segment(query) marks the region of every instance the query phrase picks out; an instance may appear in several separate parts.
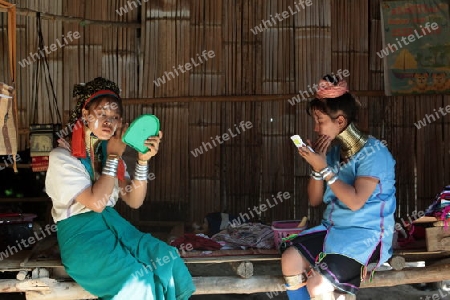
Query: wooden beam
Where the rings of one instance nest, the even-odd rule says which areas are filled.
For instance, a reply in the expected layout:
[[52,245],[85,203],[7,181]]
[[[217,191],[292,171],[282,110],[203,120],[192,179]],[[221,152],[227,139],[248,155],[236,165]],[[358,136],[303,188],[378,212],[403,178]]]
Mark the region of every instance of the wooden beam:
[[376,272],[372,282],[366,281],[363,283],[361,287],[386,287],[407,284],[420,283],[437,282],[446,280],[450,280],[450,263],[437,265],[429,266],[425,268],[406,268],[401,271],[394,271]]
[[284,279],[280,276],[256,276],[246,279],[241,279],[237,277],[228,277],[219,276],[215,277],[194,277],[194,283],[196,287],[196,291],[193,295],[214,294],[249,294],[263,292],[280,291],[284,291]]
[[58,289],[49,293],[44,293],[33,291],[25,293],[26,300],[53,300],[57,299],[62,300],[68,300],[91,299],[98,299],[98,298],[83,290],[80,291],[81,287],[75,289],[70,286],[65,286],[64,288]]
[[209,257],[187,257],[183,259],[185,263],[206,264],[217,263],[215,264],[221,263],[240,262],[244,261],[251,262],[256,261],[254,262],[267,261],[279,261],[282,257],[279,255],[242,255],[240,256],[236,255],[231,256]]
[[50,20],[54,20],[68,22],[74,22],[79,23],[83,26],[90,25],[99,25],[105,27],[136,28],[140,28],[141,24],[137,22],[108,21],[86,19],[78,17],[56,15],[48,13],[40,12],[30,9],[26,8],[16,7],[16,14],[19,15],[31,17],[36,17],[39,12],[42,19]]
[[[282,276],[254,276],[248,279],[242,279],[230,277],[194,277],[194,283],[197,289],[195,295],[206,294],[245,294],[275,291],[284,291],[284,281]],[[425,268],[416,268],[404,269],[401,271],[384,271],[376,272],[372,282],[364,281],[360,288],[377,287],[385,287],[416,283],[438,282],[445,280],[450,280],[450,264],[432,266]]]
[[445,258],[446,257],[450,257],[450,251],[432,251],[418,250],[413,249],[409,250],[395,250],[394,253],[395,256],[400,256],[404,257],[406,261],[410,262],[417,261],[427,261]]
[[67,300],[86,299],[98,299],[86,291],[73,281],[67,282],[59,282],[53,279],[45,278],[33,280],[25,280],[21,281],[9,279],[5,280],[0,280],[0,289],[1,293],[11,293],[26,292],[26,300],[46,300],[63,299]]
[[290,95],[246,95],[244,96],[195,96],[173,97],[146,98],[127,98],[123,99],[123,105],[137,105],[141,104],[146,105],[160,103],[189,102],[243,102],[266,101],[280,101],[284,100],[286,101],[291,98]]
[[[236,277],[215,276],[213,277],[194,277],[194,283],[196,287],[195,295],[208,294],[247,294],[263,292],[284,291],[284,281],[282,276],[254,276],[247,279],[243,279]],[[21,281],[9,279],[5,280],[0,280],[0,292],[5,293],[27,292],[27,299],[38,300],[63,299],[96,299],[74,282],[59,282],[53,279],[42,278],[37,280],[27,280]],[[364,281],[360,288],[392,286],[405,284],[435,282],[446,280],[450,280],[450,263],[422,268],[405,269],[401,271],[384,271],[376,272],[372,282]]]
[[[194,96],[172,97],[146,98],[123,98],[123,105],[139,105],[141,104],[146,105],[160,103],[187,102],[243,102],[266,101],[286,101],[299,94],[276,94],[272,95],[245,95],[235,96],[231,95],[221,96]],[[356,91],[351,93],[356,96],[379,97],[385,96],[384,91]]]

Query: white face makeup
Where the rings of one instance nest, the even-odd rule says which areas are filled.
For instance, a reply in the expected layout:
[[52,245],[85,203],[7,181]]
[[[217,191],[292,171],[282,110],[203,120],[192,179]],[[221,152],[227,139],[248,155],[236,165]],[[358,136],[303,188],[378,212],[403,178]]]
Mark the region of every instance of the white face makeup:
[[329,116],[330,115],[325,114],[319,110],[314,110],[314,116],[315,126],[314,131],[320,135],[325,135],[333,139],[339,134],[339,127],[338,123]]
[[[107,140],[112,137],[118,126],[121,120],[121,118],[118,107],[117,103],[109,103],[108,99],[104,99],[94,107],[89,109],[89,114],[86,118],[88,121],[88,127],[99,139],[103,140]],[[87,113],[87,111],[84,112]]]

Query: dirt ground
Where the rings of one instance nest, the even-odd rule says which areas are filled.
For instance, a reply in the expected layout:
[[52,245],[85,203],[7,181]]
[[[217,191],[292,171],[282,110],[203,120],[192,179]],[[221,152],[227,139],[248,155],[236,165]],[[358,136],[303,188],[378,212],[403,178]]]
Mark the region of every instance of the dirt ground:
[[[361,289],[357,295],[357,300],[442,300],[440,299],[450,300],[450,293],[442,290],[421,290],[411,285],[401,285],[399,286],[391,287],[369,288]],[[278,296],[272,294],[271,297],[265,293],[246,295],[210,295],[194,296],[190,298],[193,300],[267,300],[271,299],[276,300],[287,300],[288,298],[285,292],[280,292]]]
[[[361,289],[357,296],[357,300],[443,300],[450,300],[450,292],[439,290],[426,290],[422,291],[411,285],[401,285],[399,286],[391,287],[369,288]],[[264,293],[245,295],[208,295],[194,296],[189,299],[194,300],[271,300],[269,299],[278,300],[287,300],[288,298],[285,292],[279,292],[278,296],[273,294],[269,296],[268,294]],[[20,300],[25,299],[24,295],[18,294],[0,294],[0,300]]]

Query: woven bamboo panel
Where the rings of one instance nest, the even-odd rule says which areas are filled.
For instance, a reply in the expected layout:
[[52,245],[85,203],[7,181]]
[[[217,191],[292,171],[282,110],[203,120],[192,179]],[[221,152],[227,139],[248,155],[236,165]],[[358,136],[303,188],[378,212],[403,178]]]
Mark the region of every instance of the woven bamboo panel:
[[220,146],[222,143],[216,139],[216,136],[222,136],[220,124],[216,123],[207,123],[202,120],[201,123],[191,124],[189,127],[190,136],[189,141],[189,146],[190,162],[189,164],[190,168],[190,176],[193,178],[211,178],[218,179],[220,172]]
[[[189,148],[189,134],[190,128],[187,126],[188,122],[188,106],[185,104],[168,104],[156,107],[153,112],[160,119],[161,131],[163,131],[163,139],[161,145],[161,150],[157,157],[154,158],[151,164],[154,168],[156,179],[151,189],[149,187],[149,195],[148,199],[151,201],[173,201],[188,200],[185,198],[188,185],[189,173],[189,153],[179,150]],[[172,128],[178,128],[174,131]]]
[[[329,0],[313,1],[311,6],[302,8],[287,0],[163,0],[159,1],[87,0],[83,2],[47,0],[31,1],[17,0],[18,7],[53,15],[109,22],[109,26],[65,19],[60,20],[42,19],[44,42],[47,46],[71,32],[79,31],[81,37],[48,55],[50,74],[53,79],[58,106],[65,121],[72,106],[72,87],[101,75],[119,83],[123,98],[146,98],[137,105],[125,105],[124,120],[129,123],[142,113],[156,114],[160,119],[164,136],[160,152],[149,164],[157,179],[149,183],[147,200],[138,213],[122,205],[118,210],[131,221],[175,219],[200,222],[208,212],[226,210],[235,214],[244,213],[280,192],[288,192],[292,197],[256,217],[267,221],[296,218],[307,215],[315,225],[320,221],[323,207],[311,208],[307,205],[306,187],[310,167],[299,157],[289,138],[294,133],[313,140],[315,136],[313,119],[305,113],[306,101],[301,100],[301,94],[313,95],[312,87],[324,74],[347,70],[351,74],[346,78],[352,91],[383,91],[383,63],[377,54],[381,47],[380,0]],[[385,140],[396,161],[398,216],[403,217],[416,209],[424,210],[436,194],[450,179],[449,118],[435,113],[450,104],[450,97],[438,95],[392,97],[372,96],[368,92],[360,97],[359,127],[378,138]],[[26,66],[17,68],[20,126],[24,131],[20,138],[20,148],[25,149],[28,144],[27,128],[35,112],[31,99],[38,98],[37,122],[51,123],[52,115],[44,77],[39,78],[39,91],[33,91],[37,63]],[[37,50],[36,16],[19,14],[17,18],[17,58],[21,61]],[[242,121],[251,122],[253,127],[195,157],[191,151],[236,128]],[[0,14],[0,74],[7,77],[6,36],[6,14]],[[253,101],[233,102],[234,96],[272,95],[287,95],[279,101]],[[227,96],[230,101],[176,102],[171,97]],[[193,61],[199,63],[183,73],[177,68]],[[428,115],[436,117],[419,129],[416,125]],[[215,56],[206,60],[201,57],[205,50],[214,52]],[[155,105],[150,101],[160,97],[168,99]],[[301,102],[288,103],[295,94]],[[277,18],[286,11],[283,21]],[[136,153],[130,152],[131,163]],[[136,23],[140,28],[128,26]]]
[[443,105],[442,96],[430,96],[427,101],[415,101],[418,108],[417,120],[422,119],[428,121],[428,125],[424,126],[416,131],[417,137],[416,152],[417,150],[417,169],[420,170],[417,176],[418,183],[417,194],[418,204],[423,208],[428,201],[429,195],[437,194],[445,183],[444,180],[444,174],[447,169],[443,164],[444,156],[448,154],[448,146],[444,150],[442,124],[444,119],[442,115],[436,111]]
[[222,208],[235,214],[244,213],[258,204],[261,196],[261,176],[260,172],[262,155],[260,147],[255,145],[248,144],[239,146],[235,145],[226,145],[223,150],[221,160],[222,167],[221,180],[222,184],[221,193],[221,200]]
[[381,24],[380,20],[371,20],[370,33],[370,70],[373,71],[382,71],[383,69],[383,61],[376,53],[382,49],[382,39]]
[[[309,91],[309,87],[311,87],[325,74],[334,72],[331,63],[331,57],[329,54],[331,49],[331,32],[329,28],[316,28],[301,28],[296,31],[294,36],[295,40],[295,53],[297,74],[296,83],[298,90],[305,91]],[[322,51],[326,51],[328,55],[316,55]],[[311,97],[313,93],[308,92]]]
[[[221,156],[221,178],[222,184],[221,188],[222,206],[229,211],[236,214],[245,213],[251,208],[258,203],[260,195],[261,183],[261,175],[259,171],[261,167],[261,129],[260,125],[261,107],[261,103],[223,103],[221,113],[221,132],[229,134],[231,138],[223,144]],[[245,131],[243,131],[239,124],[245,124],[250,125],[244,127]]]
[[[450,181],[450,172],[447,171],[450,167],[450,151],[449,147],[450,143],[450,120],[448,117],[444,117],[443,120],[443,138],[441,146],[442,146],[443,164],[443,182],[447,185]],[[443,103],[442,107],[446,109],[450,104],[450,95],[449,97],[448,95],[443,97]]]
[[314,207],[309,206],[308,201],[308,197],[306,191],[309,178],[306,176],[295,178],[295,193],[289,208],[285,210],[284,216],[281,218],[277,216],[280,220],[293,219],[301,220],[303,216],[307,216],[311,224],[320,224],[323,217],[323,212],[325,208],[324,204]]

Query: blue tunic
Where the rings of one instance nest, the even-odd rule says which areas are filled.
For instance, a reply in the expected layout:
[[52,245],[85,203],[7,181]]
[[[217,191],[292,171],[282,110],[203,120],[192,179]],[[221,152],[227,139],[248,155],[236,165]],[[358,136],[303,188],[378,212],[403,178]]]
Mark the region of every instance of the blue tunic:
[[321,225],[303,231],[301,235],[313,232],[326,230],[327,234],[324,241],[323,254],[340,254],[351,258],[366,266],[370,258],[379,243],[381,243],[381,256],[378,265],[387,261],[392,256],[392,243],[394,228],[394,213],[396,208],[395,187],[395,161],[389,151],[383,143],[371,136],[363,148],[346,163],[340,162],[340,146],[334,146],[327,155],[327,162],[339,179],[347,184],[354,185],[356,178],[361,176],[377,178],[379,182],[374,191],[362,208],[356,211],[351,210],[335,196],[331,188],[327,186],[322,201],[327,204]]

